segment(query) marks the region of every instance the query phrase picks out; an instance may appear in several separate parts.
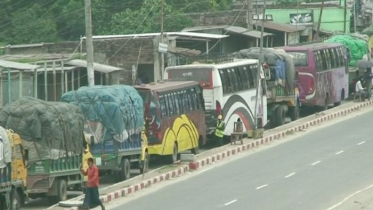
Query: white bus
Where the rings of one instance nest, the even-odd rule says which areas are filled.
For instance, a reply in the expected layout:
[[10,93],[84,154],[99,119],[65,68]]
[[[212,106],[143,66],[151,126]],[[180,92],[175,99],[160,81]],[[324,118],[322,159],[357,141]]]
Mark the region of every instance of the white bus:
[[256,95],[256,88],[259,84],[258,109],[258,128],[264,127],[267,122],[267,102],[266,95],[263,91],[265,82],[263,70],[261,70],[261,80],[257,83],[258,60],[252,59],[236,59],[229,62],[218,64],[206,64],[196,63],[196,64],[167,67],[164,74],[164,79],[168,79],[198,81],[202,87],[206,113],[207,136],[211,138],[214,134],[218,115],[221,114],[226,125],[225,132],[225,136],[230,136],[234,128],[234,124],[239,118],[243,123],[244,132],[255,129],[254,122]]

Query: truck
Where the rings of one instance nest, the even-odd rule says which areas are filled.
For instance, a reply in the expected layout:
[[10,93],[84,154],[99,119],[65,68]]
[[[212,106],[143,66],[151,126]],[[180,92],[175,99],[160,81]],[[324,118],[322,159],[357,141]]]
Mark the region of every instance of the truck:
[[52,204],[67,199],[67,190],[72,187],[81,187],[83,178],[80,172],[80,166],[82,163],[82,152],[84,148],[84,116],[80,109],[75,105],[59,102],[48,102],[30,97],[22,97],[8,104],[0,111],[0,126],[12,130],[20,136],[22,144],[19,143],[24,151],[23,161],[26,165],[17,165],[16,170],[23,171],[27,171],[27,174],[23,193],[20,199],[23,202],[29,198],[33,199],[41,197],[48,197],[48,201]]
[[[266,127],[274,128],[275,127],[280,126],[290,121],[294,121],[298,119],[300,115],[300,111],[299,92],[296,79],[297,77],[294,65],[293,58],[283,50],[279,49],[264,48],[262,49],[264,59],[262,62],[262,66],[265,76],[266,84],[263,89],[263,93],[267,95],[267,118],[269,122]],[[237,59],[259,59],[260,50],[257,46],[252,48],[245,49],[232,54]]]
[[2,127],[0,127],[0,143],[3,150],[3,154],[0,154],[3,157],[1,161],[0,176],[0,209],[9,210],[17,210],[21,209],[21,206],[25,201],[27,170],[25,166],[24,152],[20,136],[16,134],[11,130],[6,130]]
[[106,174],[113,174],[117,182],[129,179],[131,176],[131,168],[138,168],[142,174],[146,168],[143,163],[148,164],[149,155],[147,154],[147,150],[144,146],[141,136],[144,124],[144,111],[143,100],[139,94],[133,87],[125,85],[110,85],[108,86],[102,86],[82,87],[76,90],[65,93],[61,98],[61,102],[69,103],[78,106],[82,111],[85,117],[84,132],[85,135],[90,135],[90,139],[88,143],[91,152],[101,175]]

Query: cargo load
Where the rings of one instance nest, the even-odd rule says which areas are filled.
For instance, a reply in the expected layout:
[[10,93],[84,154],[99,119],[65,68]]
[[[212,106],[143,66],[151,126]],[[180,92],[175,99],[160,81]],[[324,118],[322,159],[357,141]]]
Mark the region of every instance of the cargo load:
[[350,53],[350,61],[349,66],[351,67],[355,67],[357,61],[362,60],[363,60],[364,55],[368,54],[369,53],[368,42],[368,38],[362,35],[356,34],[339,34],[341,35],[336,35],[329,38],[329,39],[325,40],[325,42],[332,43],[340,43],[342,44],[349,49]]
[[[280,51],[275,49],[263,48],[264,63],[266,63],[270,66],[275,66],[276,73],[274,74],[276,81],[282,80],[286,80],[286,85],[290,90],[294,89],[295,79],[295,71],[293,59],[290,55],[285,52]],[[233,57],[240,59],[259,59],[260,48],[256,47],[242,50],[238,52],[233,53]]]
[[20,135],[23,141],[23,146],[29,150],[28,159],[31,162],[42,160],[53,159],[53,160],[68,156],[81,154],[82,148],[82,143],[79,139],[83,139],[84,121],[84,116],[78,107],[74,105],[58,102],[49,102],[29,97],[24,97],[7,104],[0,112],[0,125],[7,129],[10,129]]
[[141,143],[137,140],[144,124],[144,115],[143,100],[136,90],[132,86],[120,85],[113,85],[111,86],[104,86],[82,87],[75,91],[71,91],[66,93],[61,97],[61,101],[77,105],[82,111],[86,118],[85,132],[93,135],[94,139],[94,143],[101,143],[106,141],[115,140],[119,142],[124,142],[128,140],[135,145],[131,144],[127,145],[131,148],[137,147],[141,148]]

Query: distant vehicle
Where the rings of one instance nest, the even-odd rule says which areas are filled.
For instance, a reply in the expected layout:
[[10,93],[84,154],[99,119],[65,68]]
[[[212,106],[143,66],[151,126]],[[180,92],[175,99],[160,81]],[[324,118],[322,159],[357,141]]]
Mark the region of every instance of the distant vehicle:
[[173,163],[177,161],[177,154],[184,151],[191,150],[194,154],[198,154],[199,145],[205,143],[205,136],[206,130],[203,98],[202,93],[202,89],[197,82],[179,82],[159,81],[161,82],[138,86],[134,86],[144,100],[145,116],[149,120],[146,133],[148,138],[148,151],[150,155],[154,155],[169,156],[169,162]]
[[252,59],[244,59],[242,60],[233,60],[224,62],[220,64],[201,64],[201,60],[194,64],[169,67],[165,68],[164,79],[198,81],[203,89],[203,96],[206,109],[206,121],[208,132],[208,136],[212,138],[216,128],[217,116],[221,113],[226,126],[224,133],[226,136],[230,136],[234,128],[234,123],[240,118],[243,123],[243,131],[246,132],[254,129],[256,94],[256,87],[259,87],[258,106],[258,127],[260,128],[265,126],[267,122],[267,99],[265,94],[263,94],[263,89],[265,83],[263,70],[260,74],[261,81],[257,82],[258,66],[258,60]]
[[317,44],[298,46],[290,46],[280,47],[283,49],[289,54],[293,56],[294,64],[297,72],[299,85],[300,99],[302,106],[317,107],[322,110],[326,110],[331,103],[337,106],[348,96],[349,71],[347,62],[346,49],[342,44],[336,43],[317,43]]
[[61,97],[61,101],[73,104],[79,107],[82,111],[85,117],[84,132],[86,136],[88,135],[92,137],[88,143],[96,164],[102,174],[113,173],[117,181],[128,180],[131,176],[131,168],[135,167],[139,169],[142,174],[144,168],[142,161],[143,156],[148,157],[148,155],[142,153],[142,151],[148,152],[143,147],[143,142],[141,137],[141,133],[144,125],[144,112],[143,101],[141,97],[133,87],[124,85],[113,85],[111,86],[104,86],[82,87],[75,91],[71,91],[66,93]]

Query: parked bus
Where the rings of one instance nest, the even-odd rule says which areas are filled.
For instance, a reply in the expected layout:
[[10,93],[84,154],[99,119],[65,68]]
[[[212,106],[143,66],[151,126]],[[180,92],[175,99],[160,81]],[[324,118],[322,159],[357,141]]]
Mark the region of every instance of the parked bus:
[[148,138],[148,151],[149,155],[154,155],[169,156],[169,160],[173,163],[177,161],[177,157],[178,153],[190,150],[195,154],[198,154],[199,145],[205,143],[206,130],[203,98],[202,89],[197,82],[187,82],[185,81],[179,82],[159,81],[161,82],[137,86],[135,87],[143,99],[145,110],[145,117],[149,120],[146,133]]
[[258,127],[264,127],[267,122],[267,100],[262,88],[265,83],[263,70],[261,71],[259,83],[257,80],[258,64],[258,60],[254,59],[238,59],[219,64],[201,64],[199,60],[196,64],[166,67],[164,77],[168,79],[174,79],[198,81],[203,88],[203,96],[206,109],[206,113],[207,133],[209,138],[213,137],[216,128],[217,116],[221,114],[226,125],[224,136],[230,136],[234,129],[234,123],[240,118],[243,123],[244,134],[248,131],[253,130],[254,126],[254,121],[256,97],[256,88],[259,84],[258,111]]
[[349,71],[347,62],[346,49],[341,43],[317,43],[317,44],[298,46],[292,46],[280,47],[283,49],[289,54],[293,56],[294,64],[297,72],[299,85],[300,99],[302,106],[316,107],[325,111],[330,104],[337,106],[348,96]]

